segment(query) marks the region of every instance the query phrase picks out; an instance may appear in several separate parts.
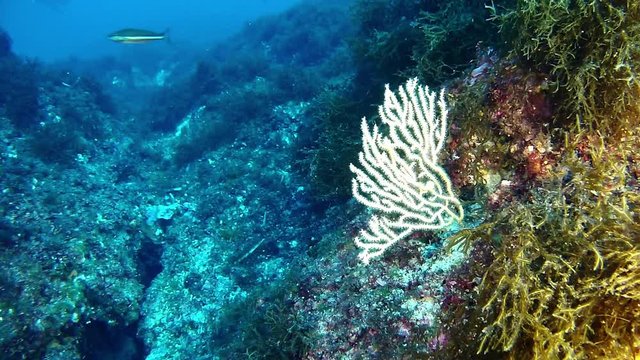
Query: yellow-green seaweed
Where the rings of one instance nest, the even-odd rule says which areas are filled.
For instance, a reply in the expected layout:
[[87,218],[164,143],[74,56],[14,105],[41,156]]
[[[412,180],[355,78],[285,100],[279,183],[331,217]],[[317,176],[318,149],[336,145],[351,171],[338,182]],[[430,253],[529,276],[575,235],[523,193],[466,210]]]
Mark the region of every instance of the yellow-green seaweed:
[[529,63],[536,70],[550,73],[555,83],[555,89],[563,120],[572,122],[577,118],[581,124],[604,130],[605,126],[615,132],[630,116],[637,125],[638,114],[636,104],[640,96],[640,2],[615,0],[516,0],[514,7],[505,9],[495,6],[488,6],[492,12],[492,20],[497,21],[504,37],[511,46],[513,54]]
[[504,209],[482,226],[467,230],[450,240],[454,243],[464,243],[468,248],[475,239],[499,239],[494,260],[486,271],[479,289],[477,315],[470,317],[481,324],[482,331],[478,337],[478,354],[502,354],[511,359],[632,359],[640,356],[640,213],[640,195],[637,182],[637,166],[640,132],[632,128],[616,139],[605,138],[596,132],[583,132],[567,139],[564,159],[558,166],[557,181],[532,191],[529,201],[515,204]]

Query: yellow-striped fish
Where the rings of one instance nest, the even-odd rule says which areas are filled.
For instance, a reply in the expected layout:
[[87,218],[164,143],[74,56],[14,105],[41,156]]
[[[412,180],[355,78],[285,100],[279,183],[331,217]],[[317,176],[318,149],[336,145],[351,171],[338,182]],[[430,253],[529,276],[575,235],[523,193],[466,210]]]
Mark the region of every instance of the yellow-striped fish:
[[122,29],[108,35],[109,39],[115,42],[130,44],[144,43],[154,41],[167,39],[167,32],[161,33],[154,32],[140,29],[126,28],[127,29]]

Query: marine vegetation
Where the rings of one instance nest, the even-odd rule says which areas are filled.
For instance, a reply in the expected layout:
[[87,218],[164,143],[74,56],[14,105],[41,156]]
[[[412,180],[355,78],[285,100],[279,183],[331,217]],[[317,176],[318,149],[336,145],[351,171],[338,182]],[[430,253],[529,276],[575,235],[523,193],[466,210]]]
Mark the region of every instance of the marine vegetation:
[[421,40],[422,35],[420,29],[410,21],[423,11],[427,10],[427,3],[408,0],[401,0],[396,2],[382,1],[369,1],[359,0],[352,6],[352,11],[357,34],[350,43],[359,74],[363,81],[378,85],[389,82],[391,77],[395,83],[399,79],[401,74],[415,67],[415,61],[410,55]]
[[11,50],[12,42],[11,38],[7,32],[4,29],[0,28],[0,57],[3,57],[11,54]]
[[455,0],[453,1],[435,1],[429,2],[432,8],[421,13],[416,23],[422,32],[422,38],[413,51],[412,57],[416,63],[418,73],[428,84],[437,84],[461,75],[476,55],[476,49],[479,44],[486,46],[494,46],[496,27],[486,21],[488,15],[484,1],[474,0]]
[[319,94],[310,105],[309,116],[314,120],[312,124],[301,131],[301,135],[296,144],[298,156],[296,167],[301,173],[306,173],[310,180],[310,186],[313,190],[314,196],[318,201],[327,201],[335,199],[347,199],[351,194],[350,190],[351,174],[349,170],[349,164],[355,157],[360,146],[358,137],[359,133],[359,116],[366,107],[364,103],[354,100],[354,87],[346,88],[329,88]]
[[615,130],[624,125],[624,119],[638,117],[637,108],[633,107],[640,95],[640,77],[638,77],[640,58],[640,4],[636,1],[605,1],[599,0],[577,1],[551,0],[517,0],[513,8],[503,8],[496,5],[492,6],[492,19],[498,23],[504,38],[510,44],[511,52],[537,70],[547,72],[552,76],[553,88],[563,116],[557,119],[574,124],[576,117],[584,124]]
[[[519,359],[630,359],[638,356],[640,345],[640,246],[638,167],[640,134],[638,130],[640,83],[637,72],[640,65],[640,7],[634,2],[581,2],[520,0],[511,9],[492,6],[493,20],[499,23],[503,36],[511,43],[511,64],[496,70],[484,104],[462,93],[457,107],[467,119],[461,121],[460,141],[454,140],[452,148],[460,156],[451,168],[468,176],[452,180],[460,185],[484,185],[486,193],[476,191],[475,199],[485,205],[487,218],[481,226],[463,230],[449,239],[448,247],[461,246],[470,252],[470,262],[461,271],[466,278],[482,278],[475,296],[456,294],[460,301],[446,314],[444,330],[456,346],[443,349],[444,353]],[[502,158],[483,156],[482,144],[495,144]],[[480,124],[469,124],[468,115],[479,114]],[[475,159],[482,159],[479,166],[471,166]],[[465,138],[463,134],[472,134],[476,140]],[[516,70],[529,66],[533,71]]]
[[350,42],[360,71],[372,75],[376,85],[386,82],[392,77],[405,78],[418,75],[427,83],[434,86],[461,75],[463,71],[475,57],[477,44],[482,43],[487,46],[492,44],[496,30],[494,25],[484,20],[490,16],[482,1],[473,0],[433,1],[424,2],[403,0],[405,1],[357,1],[353,8],[354,16],[358,25],[358,36]]
[[640,205],[638,131],[640,84],[638,80],[640,29],[639,5],[631,2],[578,2],[521,0],[509,9],[493,6],[491,10],[511,48],[509,60],[496,63],[487,89],[480,84],[464,87],[457,99],[454,114],[462,115],[458,130],[454,128],[451,150],[455,156],[449,166],[454,184],[475,189],[473,199],[484,206],[486,219],[481,225],[460,231],[448,240],[448,248],[460,246],[471,254],[468,261],[455,276],[465,279],[481,279],[472,292],[452,291],[441,331],[450,340],[439,355],[515,359],[633,359],[640,354]]
[[513,359],[583,359],[592,358],[629,359],[638,354],[640,334],[640,220],[637,210],[640,205],[640,197],[637,179],[639,168],[637,146],[640,134],[637,130],[631,130],[619,142],[584,133],[568,141],[566,155],[553,183],[532,192],[529,201],[511,205],[498,212],[482,226],[460,232],[451,239],[454,244],[477,240],[496,244],[495,258],[486,271],[479,289],[477,312],[468,318],[483,330],[478,335],[478,353],[505,352]]
[[[9,48],[5,56],[0,56],[0,107],[4,107],[4,112],[9,119],[18,127],[24,129],[32,126],[38,122],[36,118],[38,111],[38,85],[36,80],[38,76],[39,67],[37,63],[30,61],[25,61],[12,55]],[[6,33],[2,33],[0,41],[10,41],[9,37]]]

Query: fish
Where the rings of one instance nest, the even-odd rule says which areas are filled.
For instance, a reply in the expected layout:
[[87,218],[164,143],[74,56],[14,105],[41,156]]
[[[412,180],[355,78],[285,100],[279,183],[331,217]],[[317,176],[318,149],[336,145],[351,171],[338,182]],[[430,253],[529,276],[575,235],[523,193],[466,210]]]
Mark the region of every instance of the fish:
[[108,35],[109,39],[115,42],[130,44],[145,43],[153,41],[163,40],[168,39],[168,31],[161,33],[140,29],[127,28],[126,29],[122,29]]

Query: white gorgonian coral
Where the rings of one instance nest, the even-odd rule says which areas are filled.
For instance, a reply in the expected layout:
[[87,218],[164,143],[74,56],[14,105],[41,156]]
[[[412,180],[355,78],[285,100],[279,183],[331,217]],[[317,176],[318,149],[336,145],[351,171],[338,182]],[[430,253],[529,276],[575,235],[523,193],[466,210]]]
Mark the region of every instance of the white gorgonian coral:
[[386,86],[384,104],[378,108],[381,121],[388,126],[388,131],[382,134],[376,125],[370,130],[365,117],[361,121],[363,148],[359,155],[359,166],[350,163],[350,168],[354,175],[352,192],[356,200],[375,211],[367,227],[355,239],[356,245],[362,250],[358,257],[366,264],[373,258],[381,255],[387,248],[416,231],[440,229],[449,226],[455,221],[462,221],[464,214],[462,206],[452,189],[451,182],[446,172],[438,163],[438,156],[444,146],[447,134],[447,108],[443,90],[438,94],[430,91],[428,87],[419,85],[416,78],[409,80],[394,93]]

